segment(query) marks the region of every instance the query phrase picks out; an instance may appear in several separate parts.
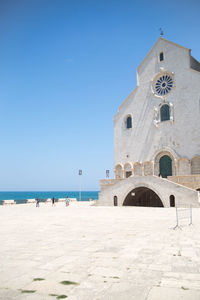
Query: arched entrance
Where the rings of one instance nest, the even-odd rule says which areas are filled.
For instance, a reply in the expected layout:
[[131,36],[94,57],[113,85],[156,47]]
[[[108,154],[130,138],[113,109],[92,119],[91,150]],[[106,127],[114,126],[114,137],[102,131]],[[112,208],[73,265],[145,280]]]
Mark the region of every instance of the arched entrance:
[[123,206],[135,206],[154,207],[164,207],[162,202],[158,195],[152,190],[146,187],[140,187],[133,189],[126,197],[123,203]]
[[161,157],[159,163],[160,170],[160,174],[163,178],[167,178],[168,176],[172,176],[172,159],[167,155],[165,155]]
[[[161,170],[160,169],[160,160],[162,164],[164,159],[164,163],[166,162],[165,159],[169,161],[169,165],[170,164],[170,160],[171,158],[171,172],[172,176],[176,175],[177,172],[176,167],[176,162],[179,158],[175,152],[170,148],[166,147],[166,148],[161,149],[155,153],[154,157],[152,157],[152,161],[154,162],[154,175],[159,176]],[[165,156],[169,157],[170,159],[162,157],[166,157]],[[164,174],[162,175],[166,176],[166,174]],[[163,158],[162,161],[161,158]],[[165,170],[165,165],[164,168]],[[163,171],[162,173],[164,173]],[[163,177],[165,178],[167,177]]]

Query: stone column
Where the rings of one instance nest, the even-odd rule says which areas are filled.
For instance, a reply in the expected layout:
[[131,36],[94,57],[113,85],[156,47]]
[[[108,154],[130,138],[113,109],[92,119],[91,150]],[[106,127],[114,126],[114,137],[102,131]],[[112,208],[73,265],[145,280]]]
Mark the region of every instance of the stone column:
[[143,176],[145,176],[144,171],[144,163],[141,163],[142,175]]
[[178,160],[176,159],[174,159],[174,174],[171,175],[176,176],[178,175]]

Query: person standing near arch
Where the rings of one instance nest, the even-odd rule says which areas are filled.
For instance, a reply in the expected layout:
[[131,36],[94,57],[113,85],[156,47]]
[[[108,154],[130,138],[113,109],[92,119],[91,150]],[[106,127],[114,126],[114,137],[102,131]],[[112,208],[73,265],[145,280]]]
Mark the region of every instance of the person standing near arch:
[[52,201],[52,206],[55,206],[55,198],[53,196]]
[[39,207],[40,200],[37,196],[36,201],[36,207]]
[[66,206],[69,206],[69,198],[70,197],[66,196]]

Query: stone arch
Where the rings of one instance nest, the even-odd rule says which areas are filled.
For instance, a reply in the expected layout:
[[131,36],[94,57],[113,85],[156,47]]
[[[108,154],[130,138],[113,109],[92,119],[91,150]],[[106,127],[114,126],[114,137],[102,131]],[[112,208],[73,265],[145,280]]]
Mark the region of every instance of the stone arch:
[[134,162],[134,175],[138,176],[142,176],[142,164],[140,162],[136,162],[135,164]]
[[172,161],[172,174],[173,176],[176,175],[176,170],[177,166],[176,165],[178,157],[175,152],[172,149],[166,148],[159,151],[158,150],[154,156],[154,175],[157,175],[157,177],[160,173],[160,159],[165,155],[170,157]]
[[133,167],[132,163],[128,162],[126,164],[125,162],[124,169],[124,177],[127,178],[131,176],[133,172]]
[[[138,183],[132,184],[130,184],[128,188],[126,190],[122,195],[122,200],[121,205],[123,205],[123,203],[128,194],[133,191],[133,190],[137,188],[144,187],[151,190],[155,192],[161,200],[164,206],[168,207],[169,205],[169,200],[165,199],[164,195],[161,194],[159,188],[159,186],[156,187],[154,184],[150,184],[149,182],[146,182],[147,177],[143,177],[144,180],[140,181],[139,179]],[[135,178],[133,177],[129,179],[131,181]]]
[[155,161],[156,157],[160,154],[162,155],[162,153],[169,153],[169,155],[170,155],[175,159],[173,160],[178,160],[180,158],[174,150],[169,147],[163,147],[163,148],[156,151],[153,156],[151,160],[154,161]]
[[144,162],[144,174],[145,176],[152,175],[153,175],[153,163],[151,161],[148,161]]
[[191,160],[191,174],[200,174],[200,156],[198,155],[194,156]]
[[114,171],[115,175],[115,179],[122,179],[123,177],[123,165],[121,164],[117,164],[115,167]]
[[182,157],[178,159],[178,167],[177,171],[178,175],[189,175],[191,174],[191,170],[190,161],[186,158]]
[[155,207],[164,207],[164,206],[160,198],[155,192],[155,191],[151,189],[144,186],[140,186],[133,189],[129,192],[124,200],[123,205],[124,206],[136,206]]

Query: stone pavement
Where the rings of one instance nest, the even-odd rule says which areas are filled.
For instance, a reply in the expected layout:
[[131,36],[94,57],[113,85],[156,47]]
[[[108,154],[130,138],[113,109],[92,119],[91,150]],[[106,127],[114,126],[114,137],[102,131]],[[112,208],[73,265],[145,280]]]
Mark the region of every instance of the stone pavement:
[[172,230],[175,225],[175,208],[168,208],[116,207],[98,207],[90,206],[86,203],[74,203],[66,208],[62,202],[53,207],[49,204],[42,203],[39,209],[32,204],[24,204],[6,207],[0,206],[0,300],[53,300],[62,299],[79,300],[200,300],[200,209],[193,209],[193,226],[187,226],[184,220],[182,229]]

